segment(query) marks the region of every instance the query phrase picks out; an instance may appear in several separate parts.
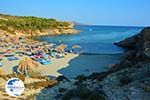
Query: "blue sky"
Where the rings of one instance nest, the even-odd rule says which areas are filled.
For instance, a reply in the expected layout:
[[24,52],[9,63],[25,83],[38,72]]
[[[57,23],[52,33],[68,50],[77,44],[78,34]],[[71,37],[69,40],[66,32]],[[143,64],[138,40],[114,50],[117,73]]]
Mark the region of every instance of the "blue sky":
[[78,22],[86,24],[101,25],[114,25],[133,26],[146,26],[150,25],[150,5],[150,0],[1,0],[0,3],[0,13],[3,13],[15,15],[37,16],[42,17],[55,18],[59,20],[75,21]]

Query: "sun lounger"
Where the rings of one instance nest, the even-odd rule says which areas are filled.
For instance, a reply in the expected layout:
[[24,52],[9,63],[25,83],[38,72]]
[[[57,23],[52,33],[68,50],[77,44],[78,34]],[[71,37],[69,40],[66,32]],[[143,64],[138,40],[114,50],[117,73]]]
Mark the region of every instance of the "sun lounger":
[[44,65],[51,64],[51,61],[49,60],[43,60],[45,59],[41,60],[41,62],[40,63]]
[[53,52],[51,52],[50,55],[53,59],[55,57],[55,53]]
[[19,60],[17,57],[8,57],[9,62],[10,61]]
[[41,55],[34,55],[34,58],[41,58]]
[[41,61],[41,58],[35,58],[33,59],[37,61],[37,62],[41,63],[42,59]]
[[60,54],[58,55],[56,55],[56,57],[57,59],[62,58],[64,58],[64,56]]

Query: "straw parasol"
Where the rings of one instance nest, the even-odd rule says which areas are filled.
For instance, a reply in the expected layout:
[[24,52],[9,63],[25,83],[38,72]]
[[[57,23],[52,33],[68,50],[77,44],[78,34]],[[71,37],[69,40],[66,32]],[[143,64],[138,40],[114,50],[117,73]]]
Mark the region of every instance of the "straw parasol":
[[33,72],[35,68],[37,68],[39,66],[37,62],[31,59],[31,58],[26,57],[22,59],[19,63],[18,70],[17,68],[18,72],[19,72],[25,75],[27,75],[29,73]]
[[82,53],[82,47],[78,45],[73,45],[72,48],[76,54],[78,51],[78,53]]
[[3,68],[2,70],[0,67],[0,74],[4,74]]
[[77,45],[73,45],[72,47],[73,49],[77,48],[81,48],[81,46]]
[[67,45],[65,44],[61,44],[55,48],[57,51],[64,51],[65,48],[67,48]]

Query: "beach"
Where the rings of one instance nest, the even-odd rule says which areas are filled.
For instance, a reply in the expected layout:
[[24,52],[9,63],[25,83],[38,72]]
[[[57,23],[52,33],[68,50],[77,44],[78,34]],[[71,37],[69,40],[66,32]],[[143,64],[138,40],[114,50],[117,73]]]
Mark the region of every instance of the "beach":
[[[41,42],[24,37],[20,37],[11,35],[8,35],[2,32],[1,34],[2,36],[0,40],[1,41],[0,46],[0,95],[2,99],[16,100],[21,99],[29,99],[34,100],[36,95],[40,93],[41,90],[47,87],[51,87],[57,84],[57,82],[56,78],[63,74],[57,72],[60,70],[69,66],[69,62],[73,59],[77,57],[78,57],[79,54],[72,53],[66,52],[64,50],[67,46],[64,44],[58,45],[52,44],[54,43]],[[17,78],[21,79],[24,83],[25,84],[25,88],[24,93],[20,96],[16,98],[14,98],[8,95],[5,91],[5,85],[8,79],[13,78]],[[53,77],[55,78],[50,78],[49,76]],[[51,46],[55,45],[55,47]]]
[[[77,54],[68,54],[63,58],[59,59],[53,58],[51,59],[52,63],[47,65],[44,65],[40,64],[38,68],[35,70],[39,70],[40,71],[42,76],[52,76],[59,77],[57,76],[62,75],[57,71],[59,70],[68,66],[69,66],[68,63],[70,60],[75,58],[79,55]],[[25,57],[27,56],[22,56],[24,57],[19,57],[20,60],[12,61],[8,61],[6,57],[2,59],[4,60],[0,61],[3,63],[4,67],[1,67],[6,74],[10,74],[13,73],[13,67],[17,66],[19,63],[19,61]]]

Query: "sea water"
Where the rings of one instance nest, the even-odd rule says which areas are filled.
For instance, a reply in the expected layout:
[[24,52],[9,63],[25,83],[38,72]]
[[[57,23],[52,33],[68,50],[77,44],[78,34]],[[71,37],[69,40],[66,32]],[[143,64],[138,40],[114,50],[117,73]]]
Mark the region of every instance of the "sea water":
[[115,42],[117,42],[126,38],[134,35],[139,33],[143,28],[144,27],[132,27],[112,26],[76,26],[75,29],[80,30],[80,32],[79,34],[67,35],[51,36],[47,36],[37,37],[38,40],[43,41],[52,42],[58,45],[62,43],[64,43],[71,47],[72,46],[76,44],[81,46],[83,51],[83,54],[80,54],[77,58],[73,59],[69,62],[69,66],[63,69],[60,69],[58,72],[69,78],[75,77],[75,76],[83,74],[86,75],[92,74],[94,72],[99,72],[107,70],[107,68],[114,64],[119,62],[121,58],[121,53],[125,52],[123,50],[123,49],[113,44]]

